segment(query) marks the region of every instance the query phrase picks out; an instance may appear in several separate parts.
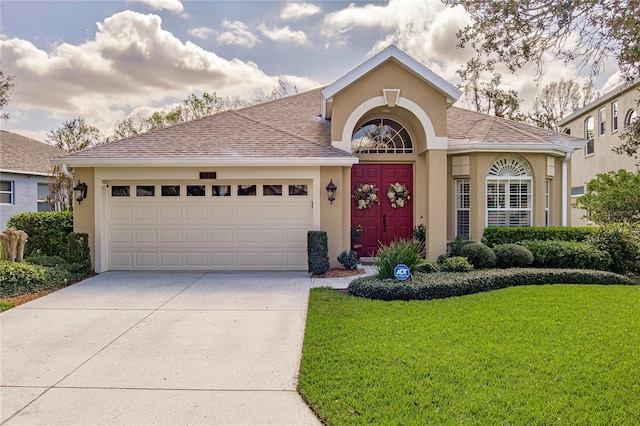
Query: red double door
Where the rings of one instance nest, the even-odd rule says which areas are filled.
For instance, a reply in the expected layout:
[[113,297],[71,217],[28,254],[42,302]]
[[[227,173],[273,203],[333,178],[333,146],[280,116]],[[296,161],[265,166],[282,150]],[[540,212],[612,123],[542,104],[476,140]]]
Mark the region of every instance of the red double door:
[[[351,170],[351,194],[362,184],[374,184],[378,189],[379,204],[373,204],[370,208],[358,209],[356,200],[352,196],[351,221],[352,226],[362,225],[363,229],[362,235],[356,244],[361,246],[358,250],[358,256],[375,256],[380,245],[386,245],[395,239],[402,239],[411,238],[413,227],[413,202],[414,198],[413,183],[413,164],[355,164]],[[389,186],[397,183],[403,184],[409,190],[410,198],[403,207],[394,208],[387,196]]]

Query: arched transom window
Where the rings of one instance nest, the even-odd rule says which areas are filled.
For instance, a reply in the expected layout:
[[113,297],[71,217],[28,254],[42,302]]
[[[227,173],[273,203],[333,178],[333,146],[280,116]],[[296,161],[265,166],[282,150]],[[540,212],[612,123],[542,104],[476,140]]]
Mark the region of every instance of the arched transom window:
[[505,155],[495,160],[489,168],[487,175],[486,199],[487,203],[487,226],[532,226],[532,173],[529,165],[523,158],[513,155]]
[[352,139],[352,153],[413,153],[413,146],[411,138],[406,128],[402,125],[394,120],[385,118],[378,118],[367,121],[354,132]]

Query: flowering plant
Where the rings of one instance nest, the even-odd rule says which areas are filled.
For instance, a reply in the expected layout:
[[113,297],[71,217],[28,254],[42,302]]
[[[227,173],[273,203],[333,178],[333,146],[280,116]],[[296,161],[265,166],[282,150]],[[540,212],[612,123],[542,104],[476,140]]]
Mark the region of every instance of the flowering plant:
[[406,186],[399,183],[390,184],[387,192],[387,196],[389,199],[393,208],[400,208],[404,207],[406,202],[410,199],[410,193]]
[[367,183],[359,185],[353,192],[353,197],[356,201],[356,209],[364,209],[371,208],[374,203],[380,204],[379,199],[377,195],[378,189],[374,184],[365,184]]

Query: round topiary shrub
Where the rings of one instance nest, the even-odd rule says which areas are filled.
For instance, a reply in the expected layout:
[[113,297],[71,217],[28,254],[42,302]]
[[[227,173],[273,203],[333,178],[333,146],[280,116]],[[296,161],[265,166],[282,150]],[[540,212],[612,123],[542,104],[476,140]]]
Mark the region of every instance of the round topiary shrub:
[[440,271],[447,272],[466,272],[470,271],[474,268],[465,257],[459,256],[452,256],[444,259],[439,265]]
[[496,247],[494,251],[497,260],[496,265],[501,268],[524,267],[531,265],[534,261],[534,257],[530,250],[525,247],[515,244],[504,244]]
[[487,246],[481,243],[473,242],[474,243],[469,243],[463,246],[460,251],[462,256],[466,257],[468,261],[472,264],[474,268],[478,269],[491,268],[495,266],[496,262],[496,256],[492,250]]
[[462,256],[462,248],[468,244],[476,242],[470,239],[467,235],[462,234],[457,236],[451,244],[451,255],[456,256]]
[[438,272],[439,269],[435,262],[431,261],[427,259],[424,264],[418,267],[417,270],[418,272],[427,273],[431,273]]
[[345,250],[336,258],[344,268],[348,270],[352,270],[357,268],[358,262],[357,253],[352,250]]

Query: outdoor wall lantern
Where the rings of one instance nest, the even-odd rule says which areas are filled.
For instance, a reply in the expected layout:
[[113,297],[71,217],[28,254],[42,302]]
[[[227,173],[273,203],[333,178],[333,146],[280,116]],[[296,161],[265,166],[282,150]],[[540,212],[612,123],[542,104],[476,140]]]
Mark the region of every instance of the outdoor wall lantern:
[[332,181],[332,178],[329,183],[326,187],[328,199],[330,201],[331,205],[335,199],[336,195],[337,187]]
[[83,182],[78,181],[78,183],[73,189],[75,197],[75,198],[79,203],[87,197],[87,192],[88,188],[86,183],[81,183]]

